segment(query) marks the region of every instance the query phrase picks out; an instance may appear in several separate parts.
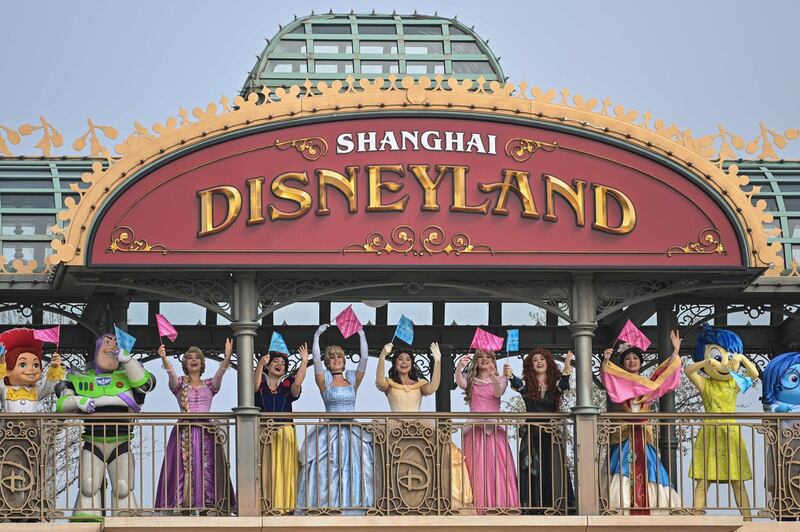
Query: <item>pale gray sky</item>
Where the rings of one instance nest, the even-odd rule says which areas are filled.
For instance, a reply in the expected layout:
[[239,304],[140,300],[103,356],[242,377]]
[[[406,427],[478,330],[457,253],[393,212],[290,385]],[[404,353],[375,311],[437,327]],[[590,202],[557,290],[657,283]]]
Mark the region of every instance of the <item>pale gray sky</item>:
[[[718,122],[748,138],[757,135],[759,120],[776,130],[800,126],[796,56],[800,2],[793,0],[676,0],[662,2],[636,0],[482,1],[373,1],[277,2],[257,1],[161,0],[117,1],[3,0],[0,21],[0,124],[13,127],[45,115],[64,135],[66,149],[84,130],[88,116],[127,135],[136,119],[147,126],[177,112],[180,107],[192,108],[237,93],[265,42],[296,14],[333,11],[438,12],[474,26],[498,56],[510,79],[602,98],[643,111],[700,134],[715,132]],[[15,148],[15,153],[34,153],[33,140]],[[798,157],[800,147],[794,147],[787,156]]]

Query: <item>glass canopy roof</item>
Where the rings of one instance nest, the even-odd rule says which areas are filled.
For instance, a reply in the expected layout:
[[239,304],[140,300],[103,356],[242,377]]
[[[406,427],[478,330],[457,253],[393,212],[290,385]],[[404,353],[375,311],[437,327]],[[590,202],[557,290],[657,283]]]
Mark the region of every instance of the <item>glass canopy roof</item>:
[[372,79],[380,77],[386,79],[389,75],[418,77],[442,75],[446,78],[477,79],[482,76],[488,81],[505,79],[498,61],[487,45],[474,31],[456,20],[442,17],[417,15],[331,14],[300,17],[280,30],[268,43],[245,82],[242,93],[246,94],[265,86],[272,88],[302,84],[307,78],[315,83],[321,81],[345,80],[349,76]]

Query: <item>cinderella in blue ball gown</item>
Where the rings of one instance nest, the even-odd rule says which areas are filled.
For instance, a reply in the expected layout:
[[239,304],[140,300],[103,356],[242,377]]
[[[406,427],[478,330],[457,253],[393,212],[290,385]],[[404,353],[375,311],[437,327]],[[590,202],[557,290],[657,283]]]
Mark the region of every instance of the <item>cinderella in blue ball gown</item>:
[[[339,513],[345,515],[364,515],[367,509],[374,506],[375,485],[372,435],[349,420],[337,419],[310,429],[307,434],[300,455],[302,467],[300,472],[296,514],[322,514]],[[357,369],[345,371],[345,358],[343,350],[337,346],[328,346],[325,351],[325,361],[323,366],[319,345],[319,337],[329,325],[323,323],[315,333],[312,350],[315,369],[315,377],[327,412],[354,412],[357,390],[366,371],[368,348],[363,330],[359,332],[361,357]]]

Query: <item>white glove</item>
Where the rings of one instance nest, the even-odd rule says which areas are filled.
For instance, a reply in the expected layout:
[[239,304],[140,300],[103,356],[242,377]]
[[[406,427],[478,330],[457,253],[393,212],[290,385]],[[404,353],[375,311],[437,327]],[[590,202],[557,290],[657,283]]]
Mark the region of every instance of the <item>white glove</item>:
[[430,345],[431,352],[435,362],[437,362],[437,363],[441,361],[441,352],[437,342],[435,342]]
[[118,361],[122,364],[124,364],[132,360],[132,356],[128,353],[127,355],[124,351],[120,350],[119,354],[117,356]]
[[92,399],[85,397],[80,397],[77,401],[77,405],[80,411],[90,414],[94,412],[96,407],[94,402]]
[[319,336],[331,326],[327,323],[324,323],[320,325],[315,333],[315,336]]

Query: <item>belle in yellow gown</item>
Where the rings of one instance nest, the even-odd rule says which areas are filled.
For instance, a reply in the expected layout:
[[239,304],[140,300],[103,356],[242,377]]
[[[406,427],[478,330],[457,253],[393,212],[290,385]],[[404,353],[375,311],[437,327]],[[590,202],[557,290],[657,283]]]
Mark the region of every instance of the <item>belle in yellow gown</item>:
[[[441,354],[437,343],[431,344],[431,350],[434,360],[433,374],[431,383],[420,377],[413,359],[413,353],[409,350],[399,350],[392,359],[392,366],[387,380],[384,369],[385,359],[394,347],[391,343],[384,346],[378,361],[376,380],[376,386],[386,394],[392,412],[420,412],[422,397],[433,394],[438,388],[441,376]],[[469,513],[466,509],[473,506],[473,497],[467,469],[462,454],[456,445],[450,442],[449,448],[450,462],[450,505],[452,510],[462,514]],[[390,420],[387,429],[390,443],[394,432],[402,434],[403,424],[413,420]],[[436,443],[438,439],[434,431],[428,438]],[[401,476],[400,472],[394,471],[387,479]],[[397,494],[387,500],[399,502]],[[404,506],[409,506],[409,500],[403,500]]]

